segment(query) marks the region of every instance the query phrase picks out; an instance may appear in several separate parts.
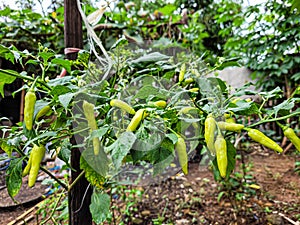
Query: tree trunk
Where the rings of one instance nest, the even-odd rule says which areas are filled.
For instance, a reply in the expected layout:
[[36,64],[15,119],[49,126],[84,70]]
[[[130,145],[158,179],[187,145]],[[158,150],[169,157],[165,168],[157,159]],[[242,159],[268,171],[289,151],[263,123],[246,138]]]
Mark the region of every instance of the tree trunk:
[[[68,199],[69,203],[69,225],[92,225],[92,218],[91,214],[89,210],[90,201],[91,201],[92,188],[87,189],[89,184],[83,175],[73,187],[69,193]],[[77,8],[76,0],[64,0],[64,15],[65,19],[64,24],[64,32],[65,48],[77,48],[82,49],[83,47],[82,22],[80,14]],[[75,180],[81,172],[80,167],[80,158],[81,154],[78,148],[73,148],[71,152],[71,165],[73,169],[71,172],[71,183]],[[77,53],[66,54],[66,58],[73,60],[77,58]],[[73,137],[72,136],[71,141],[72,145],[77,144],[78,140]]]

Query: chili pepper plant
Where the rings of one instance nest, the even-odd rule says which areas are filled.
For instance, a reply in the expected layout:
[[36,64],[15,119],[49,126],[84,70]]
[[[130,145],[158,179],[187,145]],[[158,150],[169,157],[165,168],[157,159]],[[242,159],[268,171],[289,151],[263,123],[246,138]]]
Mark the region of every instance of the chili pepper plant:
[[[179,51],[172,55],[168,54],[159,47],[154,46],[148,50],[130,46],[125,39],[121,39],[109,53],[112,64],[112,68],[107,75],[105,68],[96,63],[94,58],[88,51],[79,51],[77,60],[73,61],[66,60],[52,50],[40,45],[39,52],[35,55],[2,46],[0,56],[13,59],[13,63],[23,63],[36,68],[36,74],[0,69],[0,92],[3,96],[3,86],[21,78],[24,84],[18,92],[25,92],[25,99],[24,120],[10,127],[1,125],[2,136],[0,140],[1,147],[11,159],[7,172],[6,182],[8,192],[13,199],[18,193],[22,183],[22,176],[29,175],[28,187],[34,186],[39,167],[59,184],[63,193],[67,194],[75,184],[69,184],[67,178],[57,178],[40,163],[45,152],[51,152],[64,161],[67,168],[72,169],[70,165],[70,153],[75,147],[81,150],[80,166],[83,170],[82,174],[91,184],[93,191],[90,208],[95,223],[103,223],[109,216],[112,190],[129,178],[131,183],[138,183],[147,172],[155,176],[167,171],[170,176],[182,172],[187,175],[189,159],[200,152],[209,157],[215,179],[221,181],[229,181],[236,162],[236,149],[233,144],[237,133],[241,133],[269,149],[274,150],[273,154],[282,154],[283,150],[279,144],[281,136],[272,141],[260,127],[264,123],[277,122],[299,152],[299,137],[289,129],[299,126],[297,123],[288,124],[289,118],[298,119],[300,112],[298,108],[300,89],[295,90],[289,99],[272,108],[265,107],[268,100],[280,98],[284,91],[277,88],[269,92],[250,91],[247,84],[240,89],[234,90],[218,77],[211,75],[227,61],[223,59],[213,68],[207,68],[198,57],[190,53]],[[61,69],[68,71],[66,76],[57,77]],[[140,171],[140,176],[129,176],[129,172]],[[73,136],[77,141],[76,145],[72,145],[70,140]],[[236,120],[245,122],[236,124]],[[16,57],[16,51],[20,57]]]

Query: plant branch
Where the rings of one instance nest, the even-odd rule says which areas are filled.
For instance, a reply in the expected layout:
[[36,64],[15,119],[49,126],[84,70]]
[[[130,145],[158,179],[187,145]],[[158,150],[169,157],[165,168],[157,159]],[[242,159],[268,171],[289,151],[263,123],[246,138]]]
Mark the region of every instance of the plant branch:
[[[0,69],[0,72],[6,74],[10,76],[16,77],[24,80],[35,81],[35,78],[28,76],[22,75],[18,73],[13,73],[6,70]],[[37,79],[37,83],[38,83],[42,85],[48,89],[49,90],[51,90],[51,88],[46,84],[45,83],[38,80]]]
[[49,171],[43,167],[40,167],[40,169],[48,175],[55,180],[66,190],[68,190],[68,186],[58,178]]
[[70,191],[82,176],[84,175],[85,171],[83,170],[76,178],[69,186],[68,188],[68,192],[70,192]]
[[259,121],[259,122],[249,125],[248,127],[254,127],[264,123],[273,122],[275,122],[281,120],[287,119],[289,118],[300,114],[300,111],[296,112],[295,112],[291,114],[281,117],[269,119]]
[[63,195],[63,194],[62,192],[59,196],[59,198],[57,200],[51,213],[47,219],[41,222],[41,225],[44,224],[50,220],[53,216],[55,212],[59,202],[60,202],[61,199]]

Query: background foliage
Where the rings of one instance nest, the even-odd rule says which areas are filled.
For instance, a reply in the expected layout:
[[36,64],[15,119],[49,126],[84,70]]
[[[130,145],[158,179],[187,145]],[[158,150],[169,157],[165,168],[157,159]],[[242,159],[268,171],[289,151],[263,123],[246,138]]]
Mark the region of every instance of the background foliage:
[[[299,22],[300,18],[298,10],[292,0],[281,2],[269,0],[260,4],[247,6],[247,2],[239,0],[229,0],[215,1],[211,0],[201,1],[192,1],[178,0],[173,4],[169,4],[164,1],[149,1],[119,2],[113,7],[111,12],[107,12],[96,28],[108,50],[112,46],[116,39],[123,35],[130,41],[143,45],[148,44],[142,40],[152,41],[164,38],[188,48],[199,55],[203,55],[204,60],[212,66],[217,62],[216,57],[223,57],[227,58],[237,57],[241,59],[239,63],[246,66],[254,72],[252,77],[258,79],[257,86],[262,86],[268,90],[277,86],[284,87],[288,96],[299,83],[300,75],[297,65],[300,61],[299,50]],[[2,10],[0,14],[2,18],[0,26],[1,30],[0,36],[1,44],[8,46],[12,44],[21,50],[26,49],[30,51],[36,51],[38,43],[53,49],[58,53],[63,53],[63,14],[62,1],[52,1],[51,8],[44,10],[45,17],[30,10],[37,3],[30,1],[22,1],[18,3],[24,10],[12,10],[8,8]],[[95,5],[86,4],[85,8],[87,15],[95,10]]]

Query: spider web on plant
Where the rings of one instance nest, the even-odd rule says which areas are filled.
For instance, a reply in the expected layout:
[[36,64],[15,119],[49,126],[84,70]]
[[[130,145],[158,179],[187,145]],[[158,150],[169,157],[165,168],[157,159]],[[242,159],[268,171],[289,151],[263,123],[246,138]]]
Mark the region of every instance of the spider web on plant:
[[[103,80],[107,79],[110,71],[113,65],[113,62],[111,58],[105,49],[101,41],[95,32],[88,19],[88,18],[82,8],[80,0],[77,0],[77,7],[82,18],[82,20],[87,30],[87,35],[90,46],[92,52],[95,56],[98,61],[99,64],[104,68],[105,72],[103,76],[100,78]],[[95,22],[99,21],[101,18],[104,12],[109,4],[109,2],[106,2],[105,5],[101,5],[100,8],[94,13],[98,13],[98,17]],[[102,57],[97,51],[95,47],[99,47],[100,50],[103,55]]]

